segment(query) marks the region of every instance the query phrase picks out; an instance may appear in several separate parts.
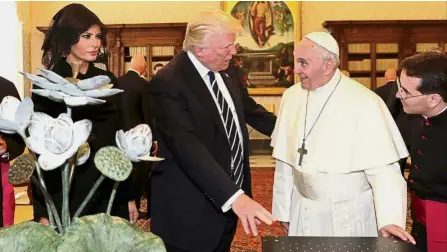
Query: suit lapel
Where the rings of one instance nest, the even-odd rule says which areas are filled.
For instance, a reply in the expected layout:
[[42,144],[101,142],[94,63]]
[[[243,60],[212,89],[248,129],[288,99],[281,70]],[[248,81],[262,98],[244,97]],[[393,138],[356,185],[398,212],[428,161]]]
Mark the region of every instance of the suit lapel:
[[185,67],[183,69],[183,74],[186,80],[186,84],[190,87],[187,89],[194,93],[197,99],[208,112],[211,117],[215,122],[218,126],[221,132],[225,134],[225,130],[217,107],[213,98],[206,84],[193,64],[188,57],[186,52],[182,51],[178,56],[181,62],[180,64]]

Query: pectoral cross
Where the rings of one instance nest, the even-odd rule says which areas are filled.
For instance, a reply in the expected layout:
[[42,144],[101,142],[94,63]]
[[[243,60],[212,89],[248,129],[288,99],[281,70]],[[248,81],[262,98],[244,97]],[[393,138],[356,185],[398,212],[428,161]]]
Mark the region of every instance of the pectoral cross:
[[300,153],[299,163],[298,163],[300,167],[302,164],[303,156],[307,154],[307,149],[305,149],[305,143],[304,140],[301,146],[302,147],[298,149],[298,153]]

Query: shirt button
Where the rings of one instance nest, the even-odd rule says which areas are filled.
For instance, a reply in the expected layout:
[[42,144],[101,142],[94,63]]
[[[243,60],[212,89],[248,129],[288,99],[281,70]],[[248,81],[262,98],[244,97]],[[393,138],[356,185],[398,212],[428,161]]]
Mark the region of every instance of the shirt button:
[[414,183],[414,181],[413,180],[409,180],[410,183]]
[[422,156],[422,151],[420,150],[418,150],[418,155]]
[[425,126],[427,126],[427,127],[432,125],[430,123],[427,119],[425,122]]
[[419,166],[415,164],[414,167],[415,169],[419,169]]
[[421,136],[422,140],[424,140],[424,141],[428,139],[424,136]]

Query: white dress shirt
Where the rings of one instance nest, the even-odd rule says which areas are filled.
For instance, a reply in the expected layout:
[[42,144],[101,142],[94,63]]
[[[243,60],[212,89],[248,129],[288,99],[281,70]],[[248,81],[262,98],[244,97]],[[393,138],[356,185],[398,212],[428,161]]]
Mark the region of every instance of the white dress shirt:
[[[241,143],[242,153],[243,151],[243,140],[242,133],[237,115],[233,101],[229,92],[219,72],[214,72],[216,81],[219,89],[227,103],[233,116],[237,130]],[[210,79],[208,73],[211,71],[199,61],[195,56],[195,55],[188,51],[187,54],[194,66],[197,70],[204,81],[209,90],[209,91],[212,96],[217,108],[218,108],[221,119],[223,124],[225,124],[223,113],[220,106],[219,107],[218,102],[212,89]],[[232,204],[236,199],[236,198],[244,193],[240,188],[222,207],[222,211],[226,212],[230,209]]]

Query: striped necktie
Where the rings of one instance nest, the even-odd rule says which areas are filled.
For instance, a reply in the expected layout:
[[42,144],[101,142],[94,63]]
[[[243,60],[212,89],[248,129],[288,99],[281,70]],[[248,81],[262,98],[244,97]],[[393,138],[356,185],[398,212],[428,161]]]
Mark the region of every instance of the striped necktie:
[[224,97],[218,86],[215,76],[214,72],[208,72],[210,79],[211,86],[217,102],[223,117],[223,122],[228,140],[231,148],[231,170],[232,178],[237,185],[241,188],[243,181],[243,168],[244,164],[243,159],[242,143],[238,132],[236,123],[233,117],[233,113],[230,109],[227,102]]

